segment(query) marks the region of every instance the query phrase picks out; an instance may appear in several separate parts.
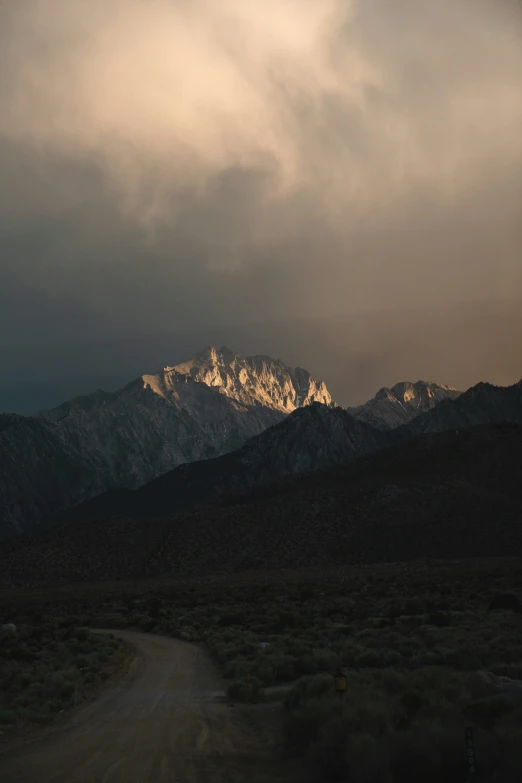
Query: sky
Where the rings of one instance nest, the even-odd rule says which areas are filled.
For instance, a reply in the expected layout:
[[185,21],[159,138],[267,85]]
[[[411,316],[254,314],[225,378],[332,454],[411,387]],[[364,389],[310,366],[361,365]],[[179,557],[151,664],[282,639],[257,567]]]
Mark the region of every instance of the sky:
[[109,386],[184,358],[207,344],[225,342],[240,352],[273,353],[333,381],[340,403],[355,404],[384,385],[423,377],[463,386],[481,380],[509,383],[522,377],[522,4],[515,0],[201,0],[0,0],[0,406],[27,412],[104,383]]

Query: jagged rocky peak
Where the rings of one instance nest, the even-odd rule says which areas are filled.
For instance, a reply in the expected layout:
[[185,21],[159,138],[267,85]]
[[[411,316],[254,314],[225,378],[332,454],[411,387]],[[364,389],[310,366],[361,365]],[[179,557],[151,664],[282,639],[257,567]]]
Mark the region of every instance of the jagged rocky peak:
[[304,369],[290,367],[280,360],[263,355],[244,357],[224,346],[218,349],[213,346],[209,346],[189,360],[174,366],[166,366],[161,378],[152,376],[143,376],[147,383],[155,390],[164,389],[173,389],[181,383],[191,380],[214,388],[228,397],[246,405],[260,405],[286,413],[314,402],[330,405],[334,404],[325,384],[316,380]]
[[461,392],[450,386],[420,380],[415,383],[409,382],[401,382],[390,388],[386,387],[381,388],[373,398],[363,405],[347,409],[353,416],[380,429],[392,429],[408,422],[431,409],[440,402],[447,399],[455,399],[460,396]]
[[434,404],[442,399],[459,396],[461,392],[459,392],[453,387],[426,381],[419,380],[415,383],[409,382],[399,382],[390,389],[383,387],[377,394],[375,399],[382,397],[401,403],[420,405],[431,399]]
[[264,356],[242,357],[224,346],[220,349],[211,346],[189,361],[149,375],[142,375],[116,392],[98,391],[69,401],[34,418],[0,418],[0,464],[4,453],[9,455],[9,471],[0,472],[0,494],[8,511],[5,521],[0,518],[0,538],[3,528],[20,533],[34,528],[45,518],[114,487],[133,489],[184,463],[204,460],[237,450],[251,438],[279,423],[297,408],[315,401],[331,405],[331,398],[324,384],[315,380],[304,370],[287,367],[283,362]]

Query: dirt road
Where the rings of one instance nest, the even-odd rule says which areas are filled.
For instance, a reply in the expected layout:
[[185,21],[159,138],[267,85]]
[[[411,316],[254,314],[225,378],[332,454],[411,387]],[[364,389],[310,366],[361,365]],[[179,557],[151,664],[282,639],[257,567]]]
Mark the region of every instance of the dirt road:
[[18,748],[0,758],[0,780],[4,783],[168,783],[282,783],[303,778],[293,776],[277,758],[267,735],[252,723],[248,713],[241,707],[232,707],[222,701],[223,687],[209,658],[199,647],[167,638],[123,631],[118,636],[133,643],[139,651],[129,673],[115,688],[106,692],[94,703],[77,714],[67,726],[48,736]]

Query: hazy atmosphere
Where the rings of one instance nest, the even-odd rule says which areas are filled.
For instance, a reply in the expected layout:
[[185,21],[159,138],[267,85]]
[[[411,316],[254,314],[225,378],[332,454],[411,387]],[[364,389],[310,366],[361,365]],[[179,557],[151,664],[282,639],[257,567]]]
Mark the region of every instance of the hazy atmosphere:
[[522,0],[0,0],[0,781],[24,783],[293,783],[522,782]]
[[226,344],[239,352],[271,354],[323,377],[340,404],[358,404],[383,385],[423,378],[464,388],[482,379],[505,385],[521,378],[522,320],[522,8],[518,0],[264,0],[20,0],[0,3],[0,410],[32,411],[100,386],[113,389],[136,375],[186,358],[209,343]]

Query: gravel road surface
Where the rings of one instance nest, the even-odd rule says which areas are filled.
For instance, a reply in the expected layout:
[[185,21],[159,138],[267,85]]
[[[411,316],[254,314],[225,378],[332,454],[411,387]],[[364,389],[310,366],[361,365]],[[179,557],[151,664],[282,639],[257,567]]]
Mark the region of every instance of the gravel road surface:
[[168,638],[118,630],[115,635],[136,646],[137,654],[127,675],[92,704],[75,714],[63,728],[9,752],[0,758],[0,780],[4,783],[235,783],[274,783],[299,782],[278,759],[270,738],[243,707],[231,707],[223,701],[223,685],[206,653],[199,647]]

